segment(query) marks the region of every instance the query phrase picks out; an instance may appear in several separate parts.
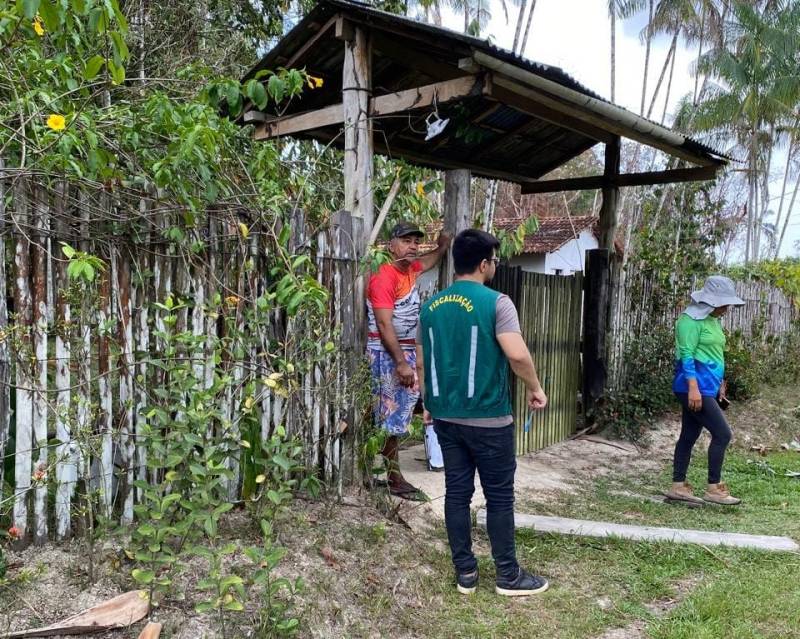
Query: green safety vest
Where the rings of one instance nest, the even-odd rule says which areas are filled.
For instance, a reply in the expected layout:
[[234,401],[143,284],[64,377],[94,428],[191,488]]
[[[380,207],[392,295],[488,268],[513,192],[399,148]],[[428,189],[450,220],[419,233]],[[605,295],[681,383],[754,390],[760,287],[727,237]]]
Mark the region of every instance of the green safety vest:
[[467,280],[459,280],[425,303],[420,315],[420,328],[424,352],[425,392],[425,407],[435,419],[467,419],[501,417],[511,414],[508,362],[496,338],[496,304],[500,293],[479,283]]

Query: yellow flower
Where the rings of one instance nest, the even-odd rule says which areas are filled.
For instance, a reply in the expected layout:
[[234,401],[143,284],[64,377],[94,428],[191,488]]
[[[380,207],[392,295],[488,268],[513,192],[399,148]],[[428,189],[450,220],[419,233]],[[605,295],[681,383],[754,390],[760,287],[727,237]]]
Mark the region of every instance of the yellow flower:
[[235,295],[230,295],[225,298],[225,302],[226,302],[228,306],[236,306],[239,302],[239,297]]
[[56,114],[51,114],[47,120],[47,126],[55,131],[60,131],[65,129],[66,122],[64,116]]
[[423,197],[425,196],[424,184],[422,182],[418,182],[416,185],[416,192],[418,196]]
[[37,15],[34,19],[32,23],[33,28],[36,34],[40,37],[44,36],[45,32],[44,27],[43,29],[41,18]]
[[307,77],[307,83],[310,89],[319,88],[323,86],[324,82],[322,78],[309,75]]

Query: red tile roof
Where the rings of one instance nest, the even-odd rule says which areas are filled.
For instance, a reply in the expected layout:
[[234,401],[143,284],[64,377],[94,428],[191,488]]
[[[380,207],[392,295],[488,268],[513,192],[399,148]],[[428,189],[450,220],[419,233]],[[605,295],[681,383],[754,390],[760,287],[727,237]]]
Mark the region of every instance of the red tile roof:
[[[598,218],[591,216],[574,216],[570,217],[543,217],[539,219],[539,228],[535,233],[526,237],[522,252],[535,254],[550,253],[557,250],[571,240],[576,238],[583,231],[589,229],[595,230]],[[495,227],[506,230],[514,230],[523,222],[522,218],[495,219]]]

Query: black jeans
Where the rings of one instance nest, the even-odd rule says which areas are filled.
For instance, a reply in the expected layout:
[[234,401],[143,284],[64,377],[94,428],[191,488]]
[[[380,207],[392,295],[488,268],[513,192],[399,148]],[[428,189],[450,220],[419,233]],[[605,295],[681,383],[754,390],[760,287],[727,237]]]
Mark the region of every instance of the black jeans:
[[470,427],[435,419],[435,430],[443,453],[446,489],[445,502],[445,521],[454,565],[457,572],[461,574],[473,572],[477,567],[477,561],[472,551],[470,504],[474,489],[474,476],[477,468],[486,501],[487,517],[487,529],[498,578],[516,578],[519,571],[515,550],[514,499],[514,476],[516,468],[514,424],[498,428]]
[[707,428],[712,436],[708,451],[708,484],[719,484],[726,449],[730,442],[732,433],[723,413],[714,397],[702,396],[702,410],[695,412],[688,408],[688,393],[675,393],[682,406],[682,429],[675,448],[673,472],[673,482],[684,482],[689,465],[693,447],[700,435],[703,427]]

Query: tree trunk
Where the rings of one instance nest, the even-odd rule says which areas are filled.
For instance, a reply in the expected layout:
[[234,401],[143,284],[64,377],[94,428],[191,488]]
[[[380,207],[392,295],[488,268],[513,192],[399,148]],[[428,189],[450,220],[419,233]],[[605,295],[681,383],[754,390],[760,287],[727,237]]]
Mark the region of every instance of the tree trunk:
[[[678,36],[677,31],[673,37],[669,51],[659,76],[658,81],[649,106],[646,117],[651,118],[657,97],[660,91],[667,69],[674,60],[676,49]],[[667,101],[669,96],[667,95],[665,102],[665,108]]]
[[791,213],[793,209],[798,191],[800,188],[800,171],[798,171],[792,196],[789,206],[788,206],[782,229],[777,243],[775,255],[778,259],[780,251],[791,217]]
[[666,118],[672,86],[674,74],[675,66],[675,62],[676,58],[675,51],[673,51],[673,55],[671,60],[669,76],[666,91],[664,103],[664,107],[661,118],[660,123],[664,125]]
[[[778,211],[777,212],[775,224],[776,234],[776,242],[777,240],[777,235],[781,223],[786,192],[795,145],[795,137],[791,134],[787,154],[787,158],[782,185]],[[800,121],[796,120],[793,129],[796,130]]]
[[527,20],[525,29],[519,53],[523,55],[526,49],[528,38],[531,28],[532,23],[532,19],[534,12],[536,4],[536,0],[531,0],[531,5]]
[[519,54],[518,47],[520,41],[520,37],[522,29],[522,25],[525,13],[527,6],[527,0],[523,0],[521,1],[515,29],[515,33],[512,47],[512,51]]
[[649,17],[646,29],[646,45],[643,77],[641,103],[640,110],[640,115],[644,115],[649,68],[652,37],[652,27],[654,7],[654,0],[649,0]]
[[[698,63],[702,56],[705,32],[706,12],[707,11],[705,2],[703,2],[699,43],[698,52]],[[700,72],[698,68],[695,79],[693,94],[693,105],[698,105],[698,92]]]
[[610,101],[615,103],[615,63],[616,53],[615,49],[616,37],[616,25],[615,8],[612,6],[610,15],[611,31],[610,54]]

